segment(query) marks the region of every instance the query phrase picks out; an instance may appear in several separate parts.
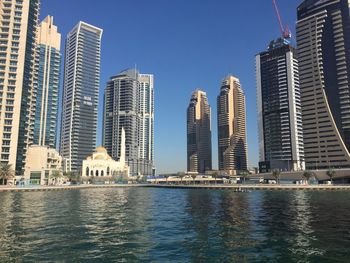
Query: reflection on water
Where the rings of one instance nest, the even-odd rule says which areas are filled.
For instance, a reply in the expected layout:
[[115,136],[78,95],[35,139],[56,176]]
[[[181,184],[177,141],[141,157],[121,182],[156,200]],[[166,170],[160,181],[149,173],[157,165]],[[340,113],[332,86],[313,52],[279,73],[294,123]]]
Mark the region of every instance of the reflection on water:
[[284,262],[327,262],[331,261],[347,262],[350,255],[350,201],[350,192],[312,192],[296,191],[236,193],[230,191],[208,190],[187,190],[139,188],[121,189],[95,189],[57,192],[9,193],[0,193],[0,262],[21,261],[104,262]]

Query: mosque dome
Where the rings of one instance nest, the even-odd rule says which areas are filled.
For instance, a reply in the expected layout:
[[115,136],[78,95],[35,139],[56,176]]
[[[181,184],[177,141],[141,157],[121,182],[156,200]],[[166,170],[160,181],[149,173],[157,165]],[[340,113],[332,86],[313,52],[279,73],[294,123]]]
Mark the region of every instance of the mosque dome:
[[107,151],[104,147],[100,146],[101,147],[97,147],[96,150],[97,153],[107,153]]

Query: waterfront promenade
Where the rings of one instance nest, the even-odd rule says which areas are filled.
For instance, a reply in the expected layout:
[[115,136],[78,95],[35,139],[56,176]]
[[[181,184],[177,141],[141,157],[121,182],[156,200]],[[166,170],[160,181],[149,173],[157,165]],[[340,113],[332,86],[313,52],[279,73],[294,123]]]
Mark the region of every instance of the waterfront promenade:
[[53,191],[76,190],[85,189],[108,188],[132,188],[136,187],[151,188],[183,189],[219,189],[223,190],[244,191],[269,190],[274,191],[281,191],[285,190],[289,191],[296,190],[324,191],[350,191],[350,185],[299,185],[277,184],[212,184],[180,185],[140,184],[116,184],[96,185],[92,184],[86,185],[81,185],[57,186],[42,186],[20,187],[0,186],[0,192],[22,192],[45,191]]

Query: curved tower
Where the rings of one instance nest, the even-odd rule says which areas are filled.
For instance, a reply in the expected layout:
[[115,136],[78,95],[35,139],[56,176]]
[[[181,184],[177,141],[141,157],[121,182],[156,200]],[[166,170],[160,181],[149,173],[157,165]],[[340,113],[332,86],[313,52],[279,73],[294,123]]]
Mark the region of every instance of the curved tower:
[[306,169],[312,169],[343,168],[350,167],[350,89],[349,85],[350,81],[350,12],[348,0],[306,0],[298,7],[297,38],[299,61],[300,84],[301,90],[304,140]]

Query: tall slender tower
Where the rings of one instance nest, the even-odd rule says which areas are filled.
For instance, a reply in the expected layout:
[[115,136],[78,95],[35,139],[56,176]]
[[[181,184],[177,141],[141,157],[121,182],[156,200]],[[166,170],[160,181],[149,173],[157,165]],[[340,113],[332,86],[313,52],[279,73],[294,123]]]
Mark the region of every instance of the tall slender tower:
[[58,99],[60,74],[61,52],[60,54],[61,35],[58,33],[57,28],[53,23],[53,16],[47,16],[40,24],[38,35],[38,45],[39,50],[38,59],[38,71],[36,85],[36,98],[34,136],[34,144],[42,146],[49,146],[52,148],[56,148],[56,138],[58,109]]
[[1,30],[0,37],[0,141],[1,145],[0,152],[0,163],[10,163],[15,169],[17,174],[22,174],[28,146],[33,140],[33,113],[32,109],[34,96],[34,81],[36,49],[36,33],[38,24],[39,6],[39,0],[23,0],[21,1],[11,0],[0,1],[0,26]]
[[139,158],[148,162],[153,166],[154,156],[154,84],[153,86],[154,76],[151,74],[139,74],[139,97],[138,108],[139,116],[139,123],[138,127],[139,131]]
[[238,78],[233,76],[229,76],[223,80],[220,94],[217,99],[218,129],[218,149],[219,169],[227,172],[232,175],[236,174],[238,172],[247,170],[247,154],[246,131],[246,112],[245,97]]
[[116,160],[120,159],[121,151],[121,135],[123,127],[125,131],[126,149],[126,161],[130,168],[131,175],[153,175],[153,152],[154,144],[153,140],[154,128],[154,122],[153,75],[140,74],[136,69],[128,69],[111,78],[105,89],[104,102],[103,144],[112,158]]
[[262,52],[256,56],[256,67],[258,110],[259,134],[259,147],[260,157],[259,168],[260,172],[268,172],[273,169],[278,169],[283,171],[300,170],[304,170],[304,152],[302,128],[302,120],[300,90],[299,83],[298,62],[296,58],[296,51],[290,44],[289,40],[284,38],[280,38],[271,42],[267,51]]
[[211,109],[209,104],[206,93],[200,90],[196,90],[192,94],[189,106],[187,110],[187,171],[194,172],[203,173],[206,171],[212,170],[211,125]]
[[344,168],[350,166],[350,40],[350,2],[346,0],[305,0],[298,6],[297,39],[302,109],[305,154],[306,168],[311,169]]
[[100,58],[102,29],[96,27],[83,22],[79,22],[68,35],[66,40],[65,57],[64,84],[62,110],[60,153],[64,159],[64,166],[66,171],[77,171],[81,168],[82,160],[87,156],[93,152],[96,146],[97,134],[98,102],[100,78]]

